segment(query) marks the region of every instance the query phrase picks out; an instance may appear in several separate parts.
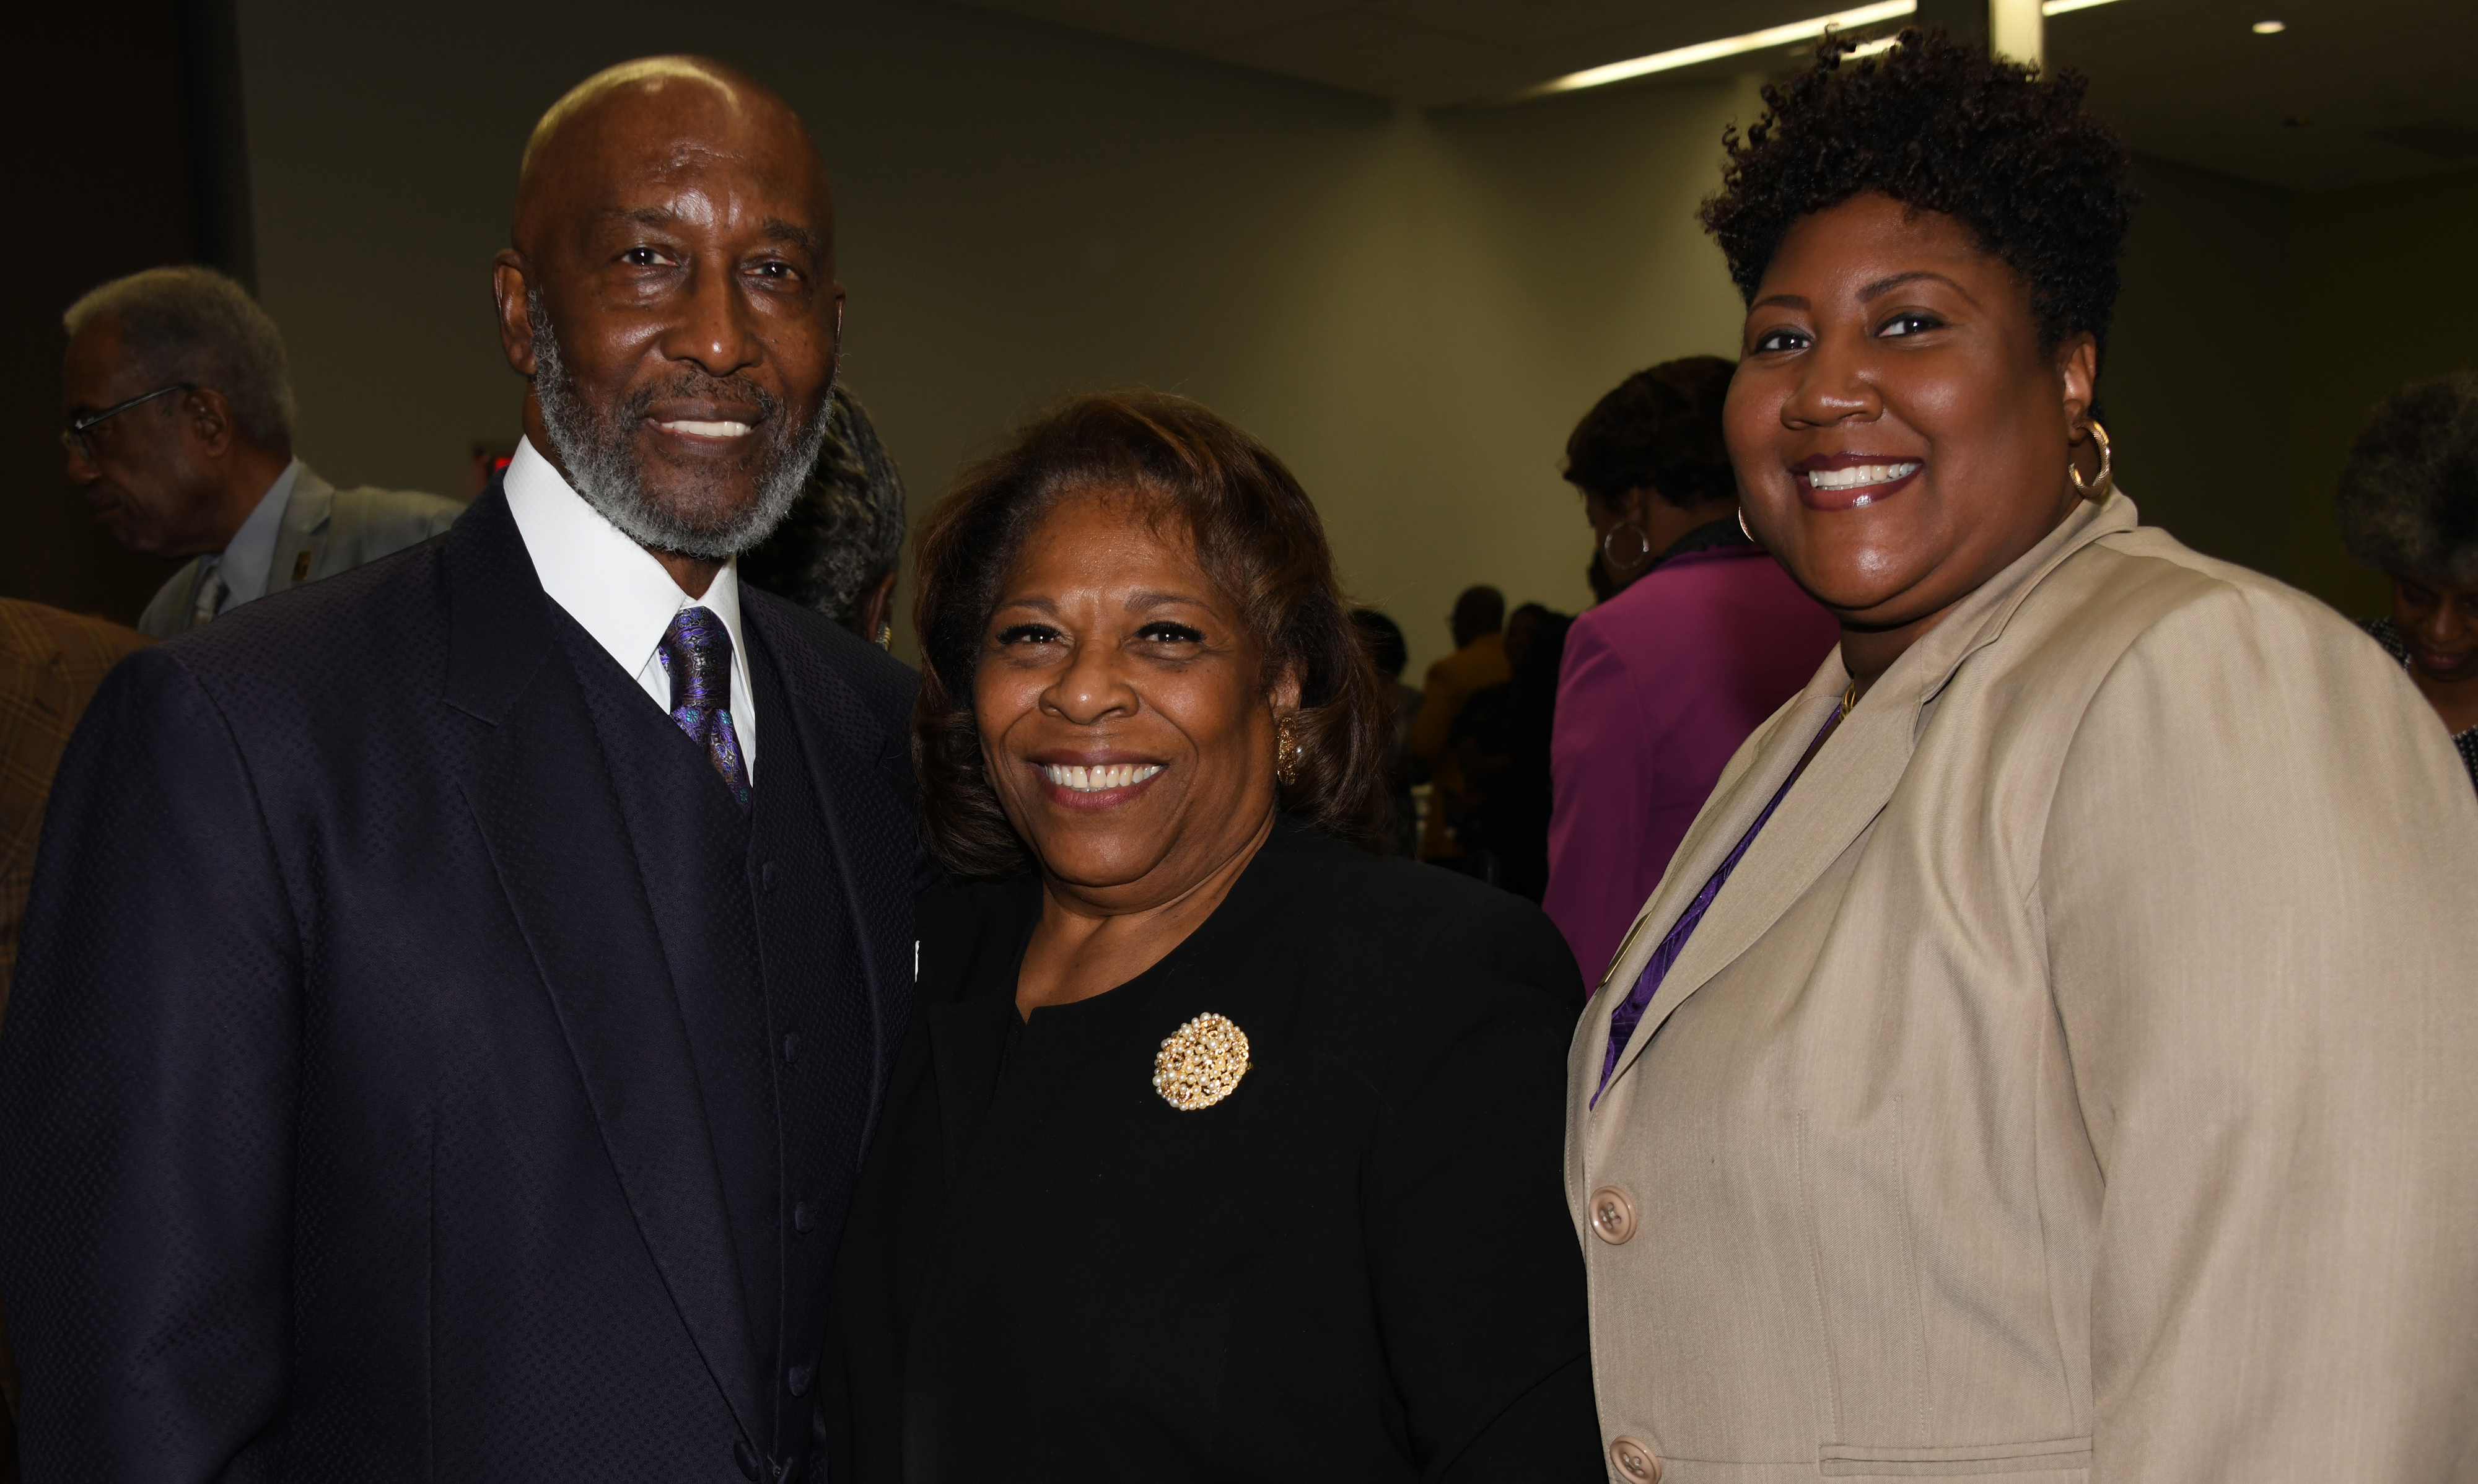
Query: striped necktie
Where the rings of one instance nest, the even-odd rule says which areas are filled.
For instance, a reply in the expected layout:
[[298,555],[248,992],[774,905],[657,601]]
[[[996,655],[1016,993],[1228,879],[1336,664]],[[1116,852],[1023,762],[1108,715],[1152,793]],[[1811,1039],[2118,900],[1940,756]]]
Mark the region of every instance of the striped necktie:
[[230,587],[222,576],[219,564],[203,574],[196,589],[192,608],[187,627],[195,628],[205,625],[216,616]]

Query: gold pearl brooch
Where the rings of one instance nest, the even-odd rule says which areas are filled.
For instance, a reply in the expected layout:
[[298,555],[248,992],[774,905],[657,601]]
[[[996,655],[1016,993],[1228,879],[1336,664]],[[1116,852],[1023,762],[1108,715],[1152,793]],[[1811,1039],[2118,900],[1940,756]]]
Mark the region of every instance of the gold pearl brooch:
[[1205,1013],[1189,1020],[1161,1042],[1154,1068],[1152,1087],[1170,1105],[1184,1112],[1207,1108],[1228,1096],[1251,1068],[1249,1038],[1235,1023],[1219,1014]]

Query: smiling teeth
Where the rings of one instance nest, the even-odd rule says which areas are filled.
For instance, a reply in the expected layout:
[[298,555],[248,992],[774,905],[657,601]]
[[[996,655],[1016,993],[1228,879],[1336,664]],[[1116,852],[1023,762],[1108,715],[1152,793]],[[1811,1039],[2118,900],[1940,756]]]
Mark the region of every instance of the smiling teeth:
[[749,424],[734,420],[710,421],[685,420],[658,421],[657,425],[667,431],[699,437],[721,438],[746,436],[752,430]]
[[1887,464],[1865,465],[1840,469],[1818,469],[1810,471],[1809,478],[1813,489],[1846,489],[1895,482],[1916,472],[1921,465],[1916,461]]
[[1088,767],[1081,766],[1044,766],[1043,774],[1053,785],[1078,792],[1099,792],[1130,786],[1147,780],[1162,771],[1158,765],[1123,765]]

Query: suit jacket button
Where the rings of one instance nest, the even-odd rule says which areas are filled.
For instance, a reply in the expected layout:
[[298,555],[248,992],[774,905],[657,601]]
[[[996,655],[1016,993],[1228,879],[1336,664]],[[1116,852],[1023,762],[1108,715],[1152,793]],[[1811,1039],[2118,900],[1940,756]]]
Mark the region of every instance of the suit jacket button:
[[774,886],[777,872],[775,864],[770,861],[762,863],[760,872],[760,887],[761,894],[770,893]]
[[813,1203],[805,1201],[796,1203],[793,1212],[793,1222],[796,1231],[806,1233],[812,1230],[817,1223],[817,1214]]
[[751,1482],[760,1479],[760,1469],[758,1456],[746,1439],[735,1443],[733,1452],[735,1462],[743,1475]]
[[1609,1454],[1620,1478],[1631,1484],[1657,1484],[1662,1472],[1661,1465],[1648,1445],[1633,1437],[1620,1436],[1610,1446]]
[[782,1055],[786,1064],[796,1063],[801,1039],[796,1031],[785,1035],[782,1040]]
[[1593,1192],[1588,1202],[1589,1220],[1594,1233],[1604,1241],[1612,1245],[1624,1244],[1634,1234],[1637,1222],[1635,1210],[1626,1193],[1613,1186],[1606,1186]]
[[810,1365],[794,1365],[789,1369],[787,1380],[790,1394],[795,1396],[799,1396],[805,1394],[812,1378],[813,1369]]

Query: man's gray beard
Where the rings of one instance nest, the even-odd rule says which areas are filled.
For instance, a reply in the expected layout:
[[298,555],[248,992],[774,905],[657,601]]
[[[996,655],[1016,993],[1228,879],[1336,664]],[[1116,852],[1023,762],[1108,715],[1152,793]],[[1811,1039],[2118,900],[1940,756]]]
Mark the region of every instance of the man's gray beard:
[[[538,292],[528,290],[527,303],[537,363],[533,388],[549,441],[580,496],[643,547],[721,562],[759,544],[782,521],[808,480],[828,429],[830,399],[822,399],[816,415],[801,423],[783,415],[781,401],[764,389],[692,372],[682,385],[641,390],[618,415],[580,398],[560,355],[555,332]],[[755,448],[748,453],[759,496],[752,506],[721,521],[667,507],[646,489],[631,437],[650,403],[665,395],[695,396],[727,390],[733,402],[754,397],[763,409]]]

